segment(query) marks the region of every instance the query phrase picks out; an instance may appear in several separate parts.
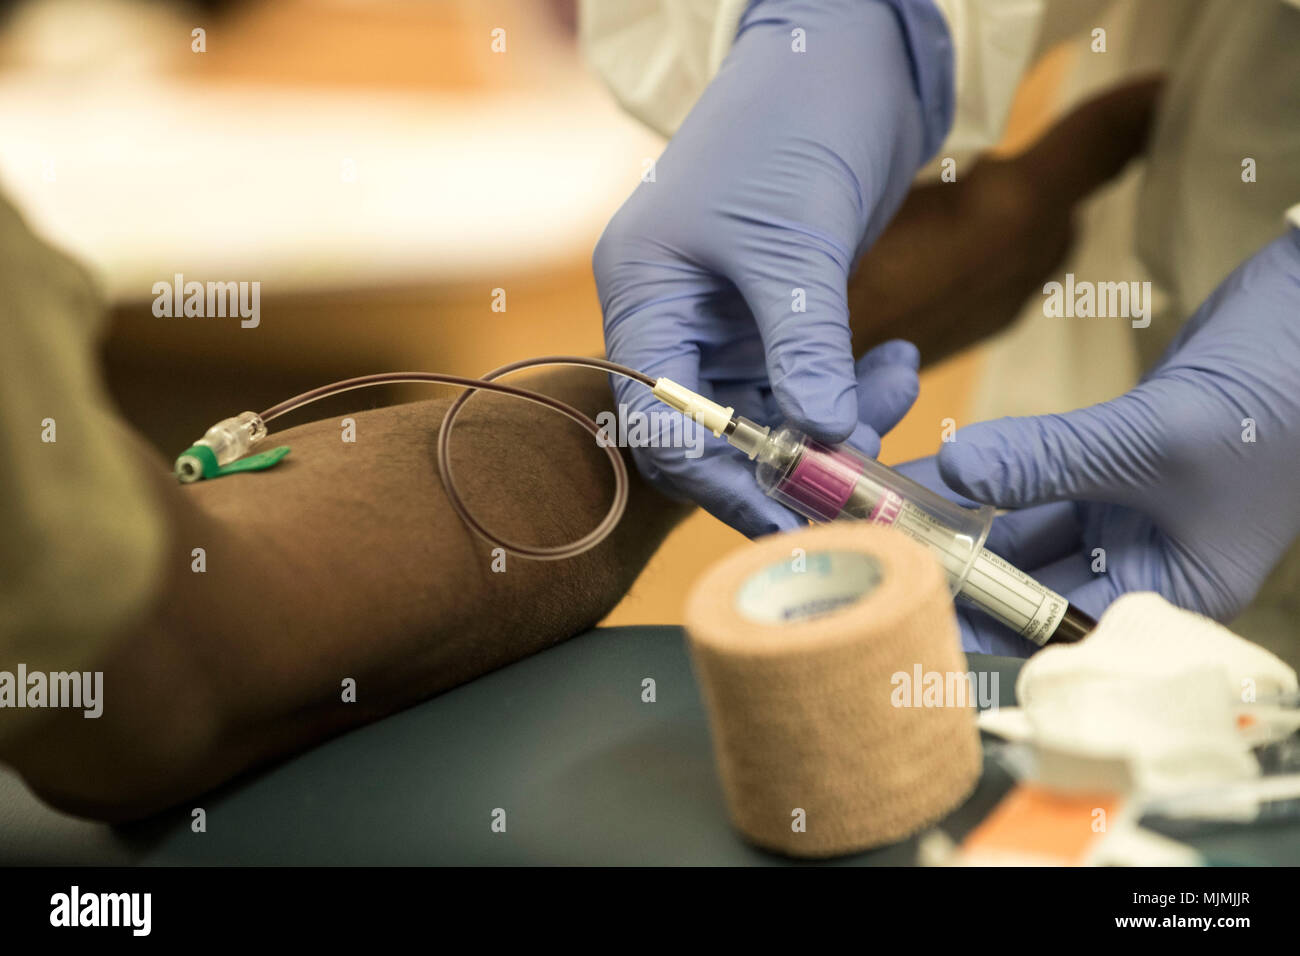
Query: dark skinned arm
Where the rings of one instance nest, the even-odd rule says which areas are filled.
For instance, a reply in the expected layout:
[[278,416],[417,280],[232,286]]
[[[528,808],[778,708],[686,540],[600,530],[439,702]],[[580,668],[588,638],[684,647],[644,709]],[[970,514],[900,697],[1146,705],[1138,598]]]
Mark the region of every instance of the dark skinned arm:
[[[442,491],[433,450],[446,399],[356,413],[357,442],[344,444],[337,421],[322,421],[276,433],[267,442],[292,445],[293,453],[273,470],[179,486],[158,457],[139,446],[139,462],[171,529],[162,599],[140,625],[120,635],[96,669],[104,671],[104,716],[86,721],[79,711],[56,711],[6,747],[1,757],[19,771],[38,795],[61,810],[108,820],[125,820],[163,808],[244,771],[401,708],[593,627],[615,604],[686,509],[648,490],[629,463],[632,486],[627,514],[608,540],[578,558],[541,563],[506,555],[504,573],[494,572],[491,548],[461,525]],[[608,507],[613,482],[609,462],[590,436],[561,416],[525,402],[478,394],[459,418],[453,448],[457,480],[479,519],[505,537],[549,545],[574,540],[595,525]],[[542,375],[532,383],[594,416],[613,401],[601,374],[575,370]],[[191,571],[191,550],[205,548],[206,573]],[[356,680],[356,703],[342,702],[343,679]]]

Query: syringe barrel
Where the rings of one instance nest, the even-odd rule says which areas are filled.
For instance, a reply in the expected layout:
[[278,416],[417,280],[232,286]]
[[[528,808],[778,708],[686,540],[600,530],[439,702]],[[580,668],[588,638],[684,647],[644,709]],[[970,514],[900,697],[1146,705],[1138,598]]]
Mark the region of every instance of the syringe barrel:
[[771,434],[766,452],[759,455],[755,478],[765,493],[812,521],[825,522],[845,518],[895,526],[930,547],[941,561],[953,593],[960,593],[987,536],[995,511],[990,505],[967,509],[847,446],[826,446],[787,424]]
[[953,594],[986,612],[1038,646],[1055,637],[1070,606],[1066,599],[983,547],[996,510],[988,505],[967,509],[847,446],[827,446],[787,425],[771,434],[757,457],[756,480],[765,493],[813,521],[824,522],[840,519],[854,519],[889,525],[930,548],[944,568]]

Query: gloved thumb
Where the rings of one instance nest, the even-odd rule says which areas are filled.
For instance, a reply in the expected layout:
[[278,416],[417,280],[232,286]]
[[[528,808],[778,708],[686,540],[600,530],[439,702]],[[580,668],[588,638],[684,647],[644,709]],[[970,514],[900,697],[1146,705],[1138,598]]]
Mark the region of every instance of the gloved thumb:
[[832,443],[846,440],[859,422],[856,374],[846,298],[848,253],[828,242],[804,238],[811,246],[791,249],[789,235],[769,259],[754,263],[737,284],[756,321],[764,345],[768,375],[773,394],[784,418],[818,439]]
[[1059,500],[1089,500],[1119,504],[1133,504],[1139,490],[1155,487],[1160,476],[1152,455],[1162,431],[1152,427],[1141,387],[1117,399],[1064,414],[1000,419],[961,428],[937,455],[940,475],[952,489],[978,501],[1012,509]]

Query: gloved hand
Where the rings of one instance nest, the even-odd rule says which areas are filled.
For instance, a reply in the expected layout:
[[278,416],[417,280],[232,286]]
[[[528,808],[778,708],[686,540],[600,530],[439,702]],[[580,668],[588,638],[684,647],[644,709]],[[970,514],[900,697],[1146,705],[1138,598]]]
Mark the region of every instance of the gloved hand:
[[[1003,419],[962,428],[938,456],[938,471],[947,485],[972,499],[1021,510],[996,519],[987,545],[1095,617],[1121,593],[1138,590],[1157,591],[1173,603],[1223,621],[1240,611],[1300,532],[1300,230],[1293,229],[1267,246],[1231,274],[1193,316],[1153,370],[1130,392],[1112,401],[1062,415]],[[1031,645],[980,614],[963,615],[964,643],[968,650],[1026,654]]]
[[[761,423],[790,421],[826,442],[849,440],[866,452],[878,448],[878,425],[897,419],[860,392],[853,362],[846,299],[847,279],[857,258],[893,214],[923,159],[939,145],[950,121],[950,44],[941,17],[926,0],[760,0],[746,11],[731,53],[655,166],[653,181],[643,181],[606,228],[593,257],[609,357],[655,377],[666,376]],[[637,465],[648,480],[670,494],[694,499],[716,516],[751,536],[796,526],[801,520],[757,490],[749,463],[721,441],[710,439],[701,458],[688,459],[679,448],[634,448]],[[616,378],[613,389],[630,412],[653,413],[663,410],[643,387]],[[898,353],[893,345],[871,361],[876,364]],[[914,361],[896,373],[905,377],[914,372]]]

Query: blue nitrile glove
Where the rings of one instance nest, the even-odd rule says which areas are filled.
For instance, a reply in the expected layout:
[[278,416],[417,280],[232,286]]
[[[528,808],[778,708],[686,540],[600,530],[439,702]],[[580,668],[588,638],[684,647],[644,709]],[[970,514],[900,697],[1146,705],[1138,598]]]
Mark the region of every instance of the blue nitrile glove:
[[[861,251],[880,233],[906,193],[916,170],[943,140],[951,114],[951,52],[944,22],[928,0],[758,0],[742,17],[734,48],[653,169],[610,222],[593,255],[609,357],[655,377],[666,376],[755,420],[775,425],[786,419],[827,442],[850,441],[867,451],[878,447],[878,430],[864,420],[853,361],[846,298],[847,279]],[[694,499],[719,518],[751,536],[796,526],[801,520],[761,493],[754,483],[752,465],[720,441],[709,440],[702,458],[686,458],[679,447],[635,448],[637,465],[648,480],[670,494]],[[662,410],[643,387],[615,378],[615,394],[631,413]]]
[[[1237,268],[1196,312],[1153,370],[1133,390],[1114,400],[1066,414],[996,420],[963,428],[938,456],[938,470],[947,485],[978,501],[1025,510],[997,518],[987,545],[1095,617],[1123,592],[1153,590],[1180,606],[1226,621],[1242,609],[1300,531],[1300,230],[1294,228]],[[963,640],[969,650],[1028,653],[1029,644],[981,615],[965,615]]]

